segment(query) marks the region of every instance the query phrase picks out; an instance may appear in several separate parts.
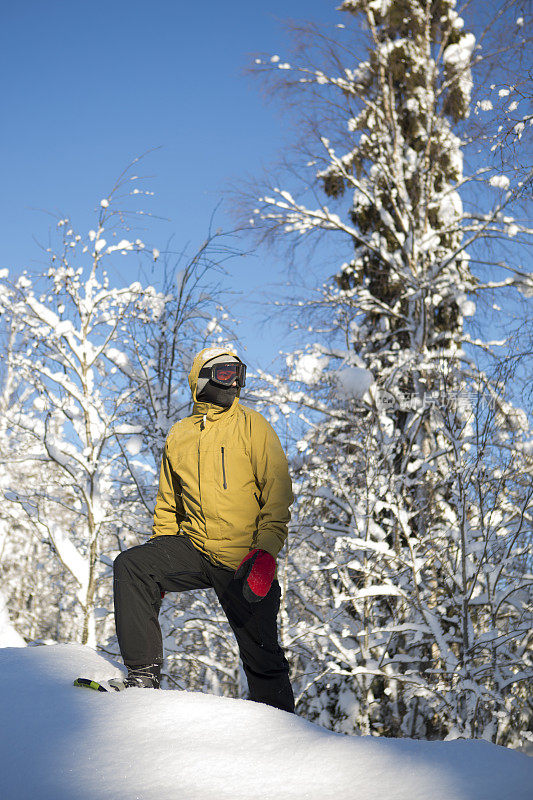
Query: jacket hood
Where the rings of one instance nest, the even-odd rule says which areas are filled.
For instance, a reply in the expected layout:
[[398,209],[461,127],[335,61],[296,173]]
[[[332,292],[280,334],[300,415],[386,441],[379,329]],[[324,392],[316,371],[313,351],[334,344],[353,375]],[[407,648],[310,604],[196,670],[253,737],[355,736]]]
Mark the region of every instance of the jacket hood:
[[[205,363],[218,356],[227,355],[236,358],[241,361],[236,352],[230,348],[209,347],[203,349],[195,356],[188,378],[190,388],[194,404],[198,403],[196,395],[197,384],[200,371]],[[236,396],[239,397],[240,389]]]

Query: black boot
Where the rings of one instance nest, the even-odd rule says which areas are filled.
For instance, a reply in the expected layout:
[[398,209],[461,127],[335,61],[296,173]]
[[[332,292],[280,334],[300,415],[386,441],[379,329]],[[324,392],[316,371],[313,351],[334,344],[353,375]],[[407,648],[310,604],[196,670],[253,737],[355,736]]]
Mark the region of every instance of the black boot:
[[142,666],[127,666],[128,670],[128,675],[126,679],[115,679],[108,682],[114,689],[119,690],[130,688],[150,688],[159,689],[161,677],[161,663],[154,663],[154,664]]

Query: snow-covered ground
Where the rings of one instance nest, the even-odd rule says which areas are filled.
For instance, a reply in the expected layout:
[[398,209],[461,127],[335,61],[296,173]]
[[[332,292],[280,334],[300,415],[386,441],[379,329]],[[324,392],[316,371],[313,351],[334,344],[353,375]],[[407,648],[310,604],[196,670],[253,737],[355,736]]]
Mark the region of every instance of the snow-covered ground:
[[0,797],[6,800],[250,800],[463,800],[530,800],[533,796],[533,758],[480,741],[431,742],[342,736],[286,713],[250,702],[181,691],[130,690],[119,693],[102,694],[72,687],[72,680],[79,675],[105,680],[121,674],[121,670],[89,648],[77,645],[0,648],[0,754]]

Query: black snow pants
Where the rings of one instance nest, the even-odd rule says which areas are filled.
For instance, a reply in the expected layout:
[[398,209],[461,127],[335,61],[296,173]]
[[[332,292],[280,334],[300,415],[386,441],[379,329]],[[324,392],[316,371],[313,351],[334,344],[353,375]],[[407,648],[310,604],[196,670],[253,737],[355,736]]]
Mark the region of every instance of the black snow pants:
[[212,587],[215,592],[236,637],[249,689],[249,698],[290,712],[294,712],[294,698],[288,674],[289,665],[278,642],[277,623],[281,592],[278,581],[274,580],[267,596],[257,603],[248,603],[242,595],[242,580],[234,580],[234,570],[212,563],[196,549],[186,535],[169,535],[155,537],[146,543],[124,551],[114,560],[114,597],[116,630],[121,653],[126,666],[141,666],[163,661],[162,637],[158,619],[161,602],[161,591],[170,592]]

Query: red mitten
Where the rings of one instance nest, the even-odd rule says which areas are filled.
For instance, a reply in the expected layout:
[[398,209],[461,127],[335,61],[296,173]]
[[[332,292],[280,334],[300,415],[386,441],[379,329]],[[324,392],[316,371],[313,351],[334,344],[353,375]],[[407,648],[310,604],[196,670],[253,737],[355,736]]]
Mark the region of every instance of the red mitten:
[[235,579],[243,578],[243,595],[248,602],[257,602],[263,599],[268,593],[275,576],[276,568],[276,561],[270,553],[260,549],[254,549],[245,556],[235,573]]

